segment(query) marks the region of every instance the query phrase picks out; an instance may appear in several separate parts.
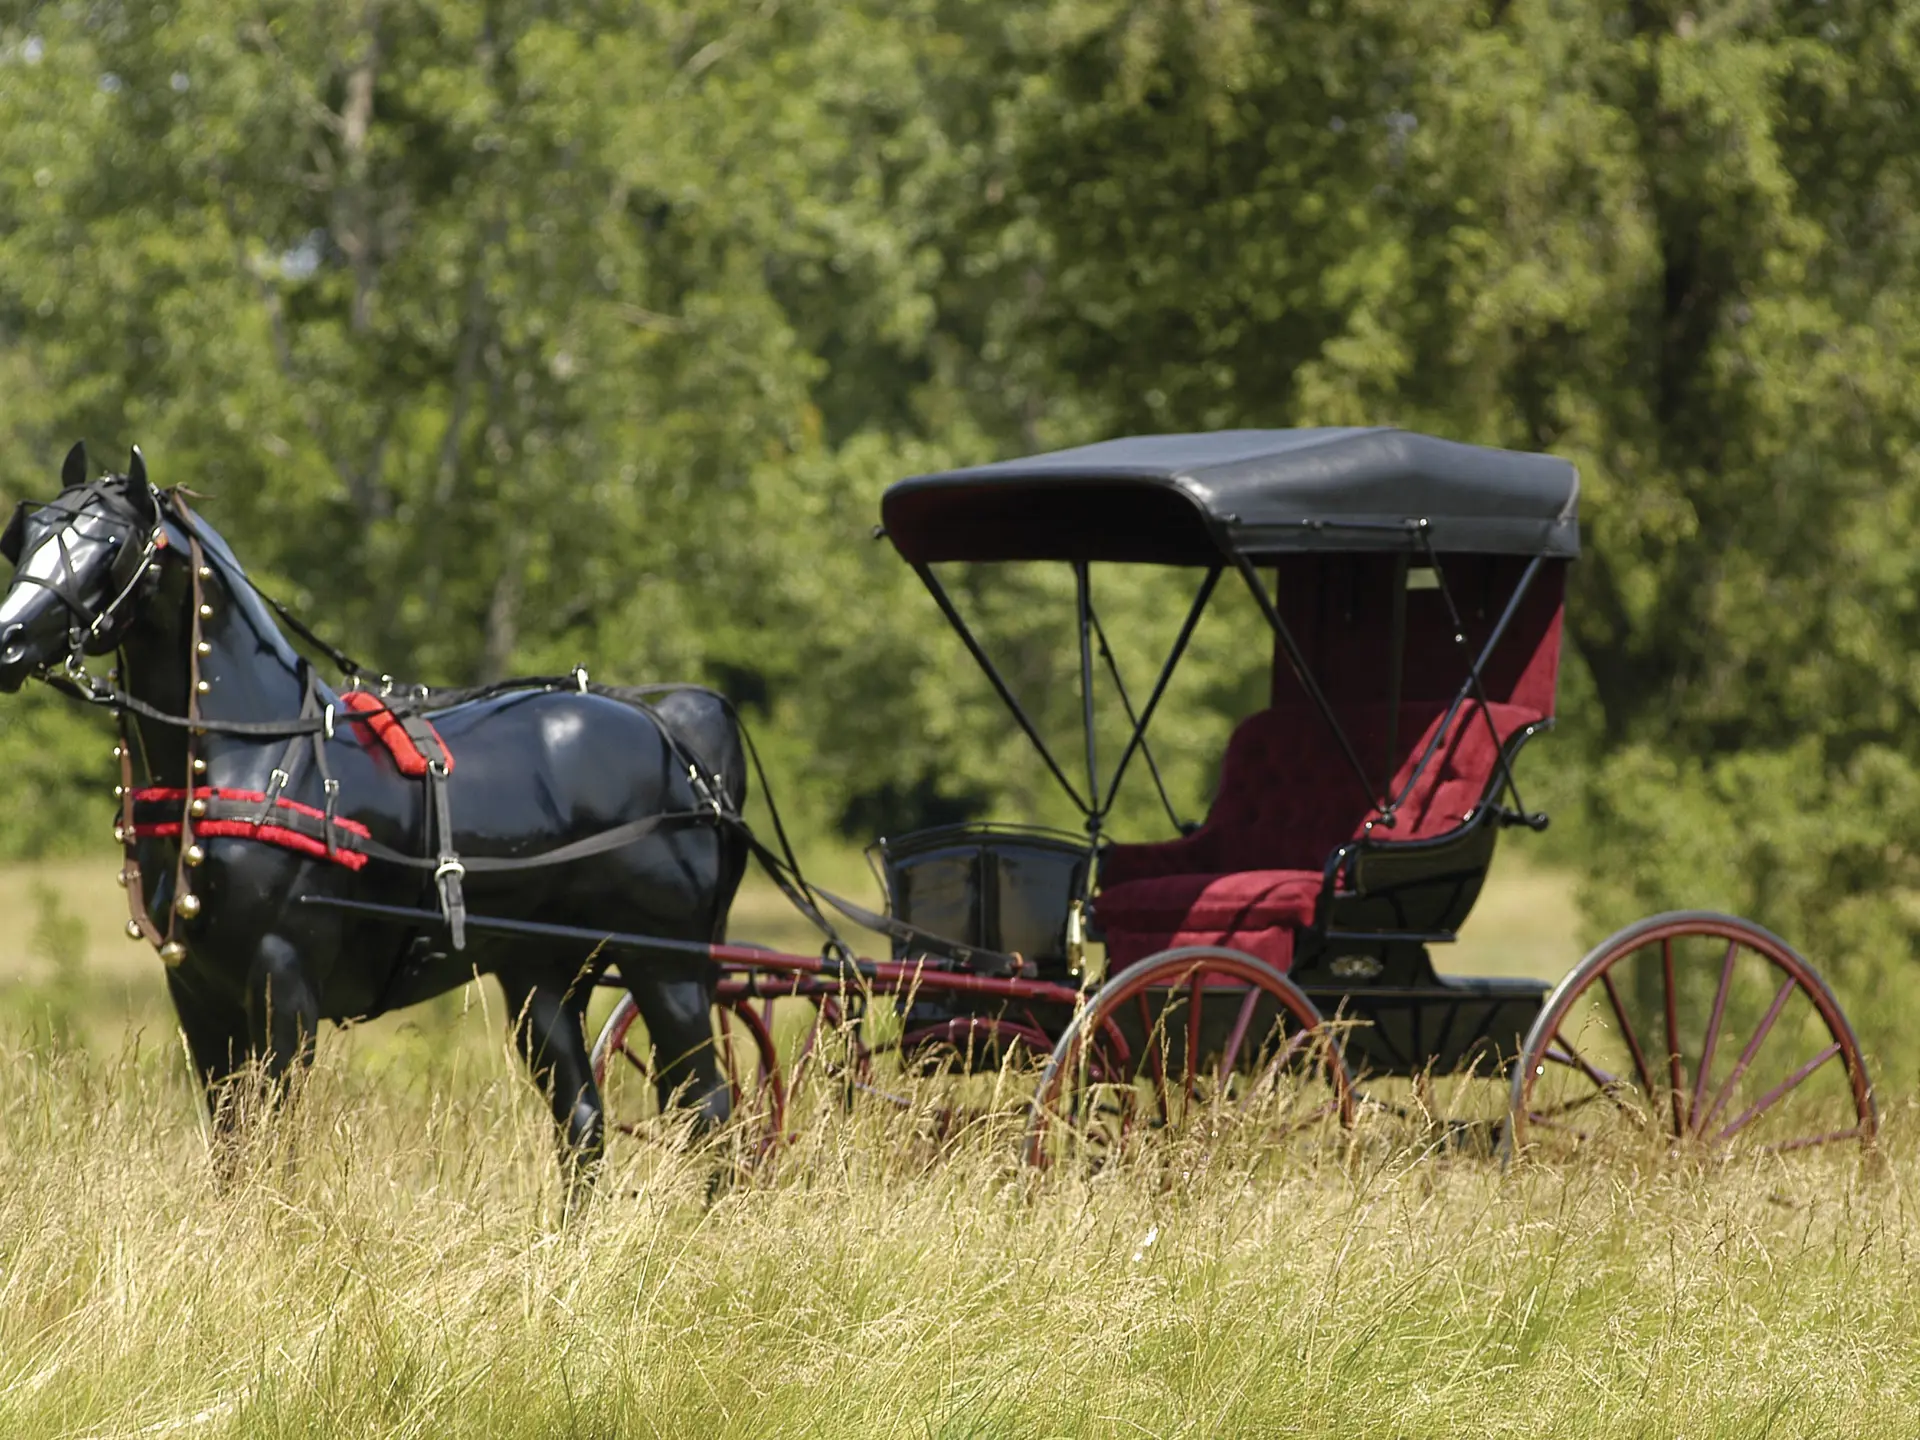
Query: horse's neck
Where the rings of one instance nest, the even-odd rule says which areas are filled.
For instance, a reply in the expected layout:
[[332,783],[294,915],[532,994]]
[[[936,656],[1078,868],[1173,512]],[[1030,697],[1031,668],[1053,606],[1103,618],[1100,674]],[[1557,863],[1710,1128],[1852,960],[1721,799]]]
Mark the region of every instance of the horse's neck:
[[[200,601],[212,612],[200,621],[200,637],[210,648],[198,661],[198,672],[209,688],[198,697],[198,713],[210,719],[240,721],[292,720],[300,714],[305,688],[294,656],[276,629],[261,630],[259,619],[236,593],[237,583],[218,564],[199,588]],[[186,717],[193,683],[194,591],[184,567],[171,567],[160,588],[131,626],[121,649],[122,684],[133,697],[169,715]],[[152,783],[168,786],[187,785],[187,733],[182,727],[143,718],[131,715]],[[284,739],[251,740],[217,735],[201,737],[196,753],[213,760],[266,746],[284,748]]]

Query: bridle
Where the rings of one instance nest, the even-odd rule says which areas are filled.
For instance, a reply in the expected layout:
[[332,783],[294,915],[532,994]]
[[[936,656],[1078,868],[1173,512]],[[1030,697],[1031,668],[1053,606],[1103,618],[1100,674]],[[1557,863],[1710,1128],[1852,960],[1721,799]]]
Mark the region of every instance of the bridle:
[[[22,501],[0,540],[0,551],[16,562],[15,583],[27,582],[51,591],[73,620],[67,629],[67,652],[60,667],[69,679],[83,676],[85,655],[106,653],[116,648],[128,605],[154,575],[159,552],[168,545],[163,517],[149,529],[128,511],[128,502],[101,480],[82,486],[76,503],[60,497],[37,507]],[[85,519],[122,532],[109,571],[109,584],[120,569],[123,555],[134,553],[135,561],[109,602],[92,615],[72,589],[75,570],[69,530]],[[53,511],[70,516],[69,524],[44,537],[26,556],[20,553],[27,516],[35,511]],[[50,578],[31,572],[31,556],[56,542],[62,548],[61,572]],[[170,511],[171,497],[148,487],[158,518]],[[131,550],[131,541],[145,529],[144,541],[137,552]]]

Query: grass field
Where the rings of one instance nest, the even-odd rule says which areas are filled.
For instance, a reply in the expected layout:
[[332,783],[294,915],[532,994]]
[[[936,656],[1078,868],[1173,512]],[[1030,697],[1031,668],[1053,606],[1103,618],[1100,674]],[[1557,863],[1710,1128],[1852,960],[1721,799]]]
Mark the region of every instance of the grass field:
[[[377,1436],[1799,1436],[1912,1435],[1920,1403],[1915,1116],[1895,1102],[1877,1161],[1826,1152],[1706,1169],[1659,1161],[1512,1168],[1431,1148],[1427,1135],[1387,1116],[1260,1149],[1163,1143],[1093,1176],[1022,1172],[1010,1120],[938,1140],[925,1111],[841,1105],[823,1089],[803,1093],[798,1139],[779,1163],[706,1198],[718,1159],[668,1136],[619,1144],[594,1204],[565,1224],[543,1109],[500,1044],[497,991],[470,993],[328,1038],[303,1104],[271,1130],[253,1132],[233,1178],[217,1186],[149,950],[124,941],[110,862],[5,874],[0,1088],[0,1436]],[[1509,867],[1483,903],[1450,968],[1552,975],[1578,956],[1565,879]],[[758,940],[798,940],[762,892],[743,901],[738,929]]]

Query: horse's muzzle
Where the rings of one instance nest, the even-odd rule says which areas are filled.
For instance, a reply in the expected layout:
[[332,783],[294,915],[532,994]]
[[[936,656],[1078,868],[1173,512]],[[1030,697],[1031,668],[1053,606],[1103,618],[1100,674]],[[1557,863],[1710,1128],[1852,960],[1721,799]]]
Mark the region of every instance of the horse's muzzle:
[[36,663],[31,655],[23,624],[17,622],[6,625],[0,632],[0,692],[9,693],[17,692]]

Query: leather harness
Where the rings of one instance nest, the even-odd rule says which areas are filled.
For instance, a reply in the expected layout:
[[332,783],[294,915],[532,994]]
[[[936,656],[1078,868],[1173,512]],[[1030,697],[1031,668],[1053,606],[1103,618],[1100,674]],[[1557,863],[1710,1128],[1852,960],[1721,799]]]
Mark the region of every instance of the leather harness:
[[[184,960],[187,948],[177,937],[178,922],[200,913],[188,873],[205,859],[200,838],[246,838],[304,852],[358,871],[371,860],[431,872],[454,949],[464,949],[467,913],[461,882],[466,874],[529,870],[582,860],[628,846],[673,824],[713,824],[734,830],[789,900],[827,937],[827,949],[851,955],[819,905],[823,902],[861,926],[984,973],[1017,974],[1025,967],[1021,957],[956,942],[868,909],[806,881],[775,810],[776,852],[759,839],[727,799],[722,775],[706,770],[659,712],[639,696],[682,687],[662,686],[623,691],[591,684],[583,667],[566,676],[526,677],[457,693],[460,701],[526,690],[575,690],[612,697],[648,716],[689,781],[697,807],[639,818],[530,856],[462,858],[457,852],[447,789],[454,758],[424,714],[425,689],[395,705],[389,679],[379,695],[357,687],[365,669],[319,637],[243,574],[237,577],[297,631],[339,663],[356,687],[341,694],[338,706],[323,701],[313,669],[302,661],[304,692],[300,716],[290,721],[224,721],[202,716],[203,622],[212,616],[203,585],[213,574],[184,498],[178,489],[153,495],[187,537],[192,594],[187,714],[172,715],[86,672],[78,643],[72,643],[64,672],[43,677],[72,698],[114,709],[119,731],[120,813],[113,828],[124,849],[121,880],[128,892],[130,933],[148,940],[170,967]],[[401,852],[374,839],[365,825],[338,815],[339,782],[331,773],[325,750],[343,708],[349,723],[365,722],[387,745],[401,771],[424,781],[430,829],[426,856]],[[207,772],[199,742],[211,733],[289,742],[263,793],[191,782]],[[187,787],[135,787],[130,714],[186,730]],[[136,842],[147,837],[178,839],[174,896],[164,933],[149,914]],[[134,574],[88,632],[96,634],[140,584],[167,543],[164,527],[155,527]],[[320,810],[287,797],[305,750],[310,750],[326,798]],[[767,777],[749,732],[739,731],[764,792]],[[401,747],[392,735],[395,728],[410,744]]]

